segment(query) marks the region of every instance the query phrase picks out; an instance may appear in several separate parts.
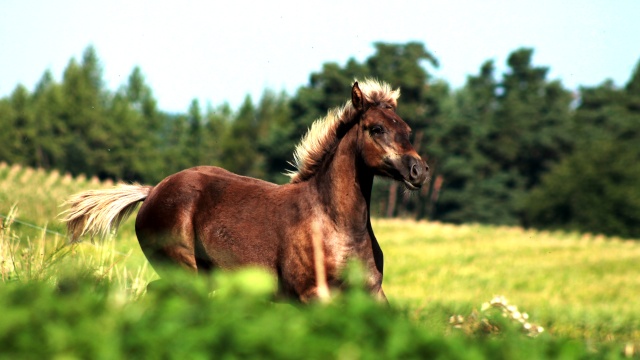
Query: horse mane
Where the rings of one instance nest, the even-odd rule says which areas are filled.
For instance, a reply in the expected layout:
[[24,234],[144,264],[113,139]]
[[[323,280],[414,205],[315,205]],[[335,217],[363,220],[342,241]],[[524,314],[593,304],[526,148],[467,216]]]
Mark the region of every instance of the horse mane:
[[[329,110],[328,114],[323,118],[315,120],[294,151],[294,163],[290,164],[297,169],[286,173],[291,179],[290,183],[296,183],[306,181],[314,175],[325,157],[338,143],[338,130],[341,125],[349,124],[358,113],[349,99],[344,106]],[[389,84],[372,79],[366,79],[357,85],[363,93],[365,104],[370,105],[384,103],[396,108],[400,93],[400,89],[393,90]]]

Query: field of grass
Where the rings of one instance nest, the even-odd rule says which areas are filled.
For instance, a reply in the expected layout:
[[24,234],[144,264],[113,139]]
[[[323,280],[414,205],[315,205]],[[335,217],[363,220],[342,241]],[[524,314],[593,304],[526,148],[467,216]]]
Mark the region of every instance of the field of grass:
[[385,290],[392,300],[416,309],[427,309],[434,306],[449,308],[452,312],[467,313],[497,295],[502,295],[525,311],[552,334],[597,342],[610,341],[632,342],[640,340],[640,242],[607,238],[600,236],[543,232],[513,228],[477,225],[456,226],[443,224],[400,220],[378,220],[373,224],[385,252]]
[[[626,354],[638,356],[640,345],[640,241],[623,240],[596,235],[526,230],[521,228],[474,225],[457,226],[422,221],[375,219],[373,226],[385,254],[385,270],[384,289],[393,307],[406,309],[415,322],[446,334],[453,331],[448,319],[454,315],[461,315],[466,319],[473,318],[483,304],[500,294],[531,316],[528,321],[544,327],[546,336],[575,340],[595,349],[600,344],[626,349]],[[39,280],[53,281],[67,271],[90,271],[121,289],[128,302],[142,297],[147,283],[156,278],[138,246],[133,229],[133,219],[128,220],[114,240],[92,243],[88,240],[73,246],[67,245],[63,226],[57,219],[61,204],[69,195],[83,190],[112,186],[94,179],[76,178],[57,173],[0,164],[0,221],[5,227],[0,234],[0,259],[3,282]]]

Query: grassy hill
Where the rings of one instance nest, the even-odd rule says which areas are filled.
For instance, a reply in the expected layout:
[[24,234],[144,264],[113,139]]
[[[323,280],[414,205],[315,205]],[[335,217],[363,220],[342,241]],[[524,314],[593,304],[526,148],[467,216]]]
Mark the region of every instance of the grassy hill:
[[[452,315],[461,315],[468,319],[473,318],[483,304],[500,294],[529,314],[531,322],[541,325],[550,336],[577,340],[586,344],[615,344],[637,354],[640,336],[640,242],[605,237],[598,235],[526,230],[518,227],[500,227],[471,224],[459,226],[406,220],[375,219],[373,226],[385,254],[385,291],[394,307],[404,308],[415,321],[445,334],[452,330],[449,320]],[[1,233],[2,279],[9,282],[12,271],[21,274],[21,280],[54,278],[67,268],[90,270],[124,290],[129,298],[137,298],[143,293],[147,282],[156,278],[138,246],[133,229],[133,218],[127,221],[114,241],[92,244],[88,240],[71,248],[65,244],[64,226],[57,221],[60,205],[69,195],[83,190],[113,186],[93,179],[0,164],[0,216],[14,218],[13,222],[2,219],[5,226]]]

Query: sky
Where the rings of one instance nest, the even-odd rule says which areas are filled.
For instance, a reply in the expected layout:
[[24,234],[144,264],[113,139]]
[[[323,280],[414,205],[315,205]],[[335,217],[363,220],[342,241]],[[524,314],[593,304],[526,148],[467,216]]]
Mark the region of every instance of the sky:
[[61,81],[64,70],[71,58],[80,59],[88,45],[93,45],[101,62],[106,87],[114,91],[125,84],[134,67],[139,65],[161,109],[170,112],[186,112],[192,100],[197,99],[204,105],[216,106],[226,102],[236,109],[248,94],[256,102],[266,89],[293,95],[298,88],[307,84],[311,73],[320,71],[324,63],[335,62],[343,66],[351,57],[361,62],[374,53],[373,42],[404,43],[418,40],[439,59],[440,67],[427,69],[431,74],[457,88],[464,86],[467,76],[478,74],[481,64],[490,59],[495,62],[498,74],[505,73],[508,54],[521,47],[534,48],[533,65],[549,67],[548,79],[559,80],[569,89],[600,84],[610,78],[617,86],[624,86],[640,58],[640,0],[535,0],[377,1],[326,0],[322,1],[218,1],[160,0],[146,1],[2,0],[0,4],[0,97],[8,96],[20,83],[32,91],[46,70],[50,70],[57,81]]

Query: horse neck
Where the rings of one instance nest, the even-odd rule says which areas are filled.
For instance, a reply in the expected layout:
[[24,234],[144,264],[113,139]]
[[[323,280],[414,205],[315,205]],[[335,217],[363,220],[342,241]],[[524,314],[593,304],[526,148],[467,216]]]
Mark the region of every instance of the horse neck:
[[356,227],[366,226],[369,221],[370,200],[373,181],[373,173],[366,168],[357,154],[358,125],[351,128],[339,142],[335,152],[325,160],[326,162],[315,176],[315,184],[320,194],[320,199],[325,211],[338,226],[342,225]]

